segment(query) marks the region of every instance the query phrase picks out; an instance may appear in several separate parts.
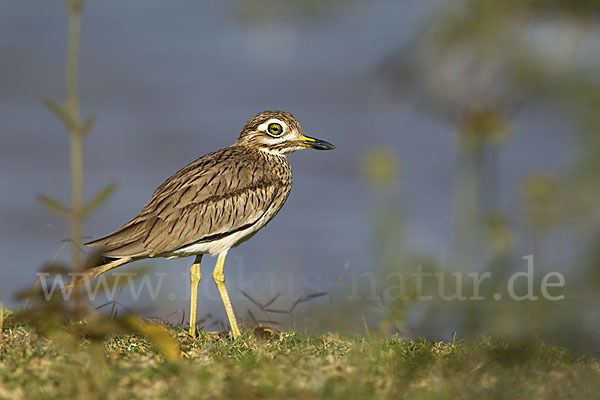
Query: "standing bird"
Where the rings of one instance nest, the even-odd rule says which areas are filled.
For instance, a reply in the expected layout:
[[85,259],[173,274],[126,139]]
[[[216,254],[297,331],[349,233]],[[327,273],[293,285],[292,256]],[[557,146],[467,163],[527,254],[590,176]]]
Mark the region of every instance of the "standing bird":
[[104,272],[140,259],[159,257],[172,258],[195,256],[195,260],[190,269],[191,293],[190,318],[190,335],[195,336],[197,293],[198,284],[201,278],[200,265],[203,254],[219,255],[212,275],[225,307],[234,339],[241,335],[226,288],[223,267],[228,250],[249,239],[275,216],[287,199],[292,185],[292,170],[286,158],[288,153],[307,148],[330,150],[335,148],[331,143],[303,135],[299,122],[290,113],[279,111],[264,111],[249,119],[243,128],[238,139],[233,145],[201,157],[177,172],[157,188],[147,203],[136,217],[113,233],[87,243],[88,246],[103,246],[102,255],[114,261],[88,270],[83,274],[77,274],[63,289],[71,288],[87,283]]

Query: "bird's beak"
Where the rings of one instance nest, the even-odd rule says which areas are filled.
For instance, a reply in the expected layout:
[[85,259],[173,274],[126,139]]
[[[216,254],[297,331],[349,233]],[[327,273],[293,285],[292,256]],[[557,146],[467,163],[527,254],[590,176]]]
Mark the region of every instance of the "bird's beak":
[[301,137],[296,139],[291,139],[298,143],[301,147],[311,148],[319,150],[331,150],[335,149],[335,146],[323,140],[318,139],[302,135]]

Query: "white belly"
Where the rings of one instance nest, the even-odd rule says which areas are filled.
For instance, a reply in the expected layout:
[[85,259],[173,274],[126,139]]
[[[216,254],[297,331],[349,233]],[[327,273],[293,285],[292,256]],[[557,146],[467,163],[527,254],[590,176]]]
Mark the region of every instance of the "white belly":
[[177,250],[172,253],[173,254],[166,257],[170,259],[173,258],[185,257],[202,254],[206,254],[217,255],[235,246],[252,237],[258,230],[257,228],[253,226],[244,230],[234,233],[223,238],[208,242],[192,244]]
[[[191,244],[174,251],[172,253],[161,256],[168,258],[176,258],[204,254],[218,255],[234,247],[251,238],[259,230],[263,227],[276,215],[283,204],[283,202],[276,208],[272,207],[253,225],[246,229],[231,234],[225,237],[207,242]],[[288,197],[291,185],[284,194],[284,201]]]

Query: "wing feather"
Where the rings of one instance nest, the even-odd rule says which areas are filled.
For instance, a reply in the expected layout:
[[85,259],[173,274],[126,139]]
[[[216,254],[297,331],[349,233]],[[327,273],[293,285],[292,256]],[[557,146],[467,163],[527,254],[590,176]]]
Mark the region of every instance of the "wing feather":
[[222,236],[257,222],[270,210],[276,199],[286,198],[291,184],[291,171],[286,161],[280,162],[275,166],[256,151],[250,151],[246,148],[233,146],[200,158],[179,171],[158,187],[142,210],[134,219],[112,234],[88,243],[90,245],[105,245],[105,255],[119,257],[129,256],[148,257],[164,255],[191,244],[212,238]]

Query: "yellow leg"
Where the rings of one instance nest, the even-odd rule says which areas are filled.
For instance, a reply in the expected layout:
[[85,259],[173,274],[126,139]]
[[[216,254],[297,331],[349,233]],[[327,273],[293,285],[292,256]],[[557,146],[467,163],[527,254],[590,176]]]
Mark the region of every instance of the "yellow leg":
[[190,269],[191,296],[190,311],[190,328],[189,332],[192,337],[196,337],[196,319],[197,297],[197,293],[198,285],[201,279],[200,265],[202,257],[202,255],[197,255],[194,262]]
[[226,288],[225,283],[225,277],[223,273],[224,264],[227,252],[225,251],[219,255],[215,268],[213,271],[213,278],[216,285],[218,289],[224,305],[230,324],[233,337],[235,339],[240,335],[240,331],[238,327],[232,305],[229,298]]

